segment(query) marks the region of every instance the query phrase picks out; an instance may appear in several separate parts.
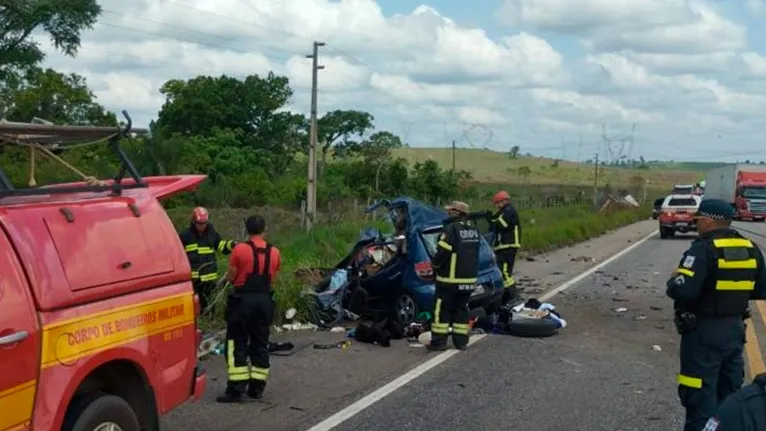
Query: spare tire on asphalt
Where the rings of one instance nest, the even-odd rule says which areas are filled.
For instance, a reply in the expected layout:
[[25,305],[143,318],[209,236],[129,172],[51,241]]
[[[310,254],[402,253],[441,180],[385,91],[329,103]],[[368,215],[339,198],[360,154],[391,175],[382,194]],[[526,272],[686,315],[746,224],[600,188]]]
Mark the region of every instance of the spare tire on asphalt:
[[506,325],[506,332],[510,335],[528,338],[543,338],[552,336],[558,333],[557,322],[548,319],[526,318],[514,318]]

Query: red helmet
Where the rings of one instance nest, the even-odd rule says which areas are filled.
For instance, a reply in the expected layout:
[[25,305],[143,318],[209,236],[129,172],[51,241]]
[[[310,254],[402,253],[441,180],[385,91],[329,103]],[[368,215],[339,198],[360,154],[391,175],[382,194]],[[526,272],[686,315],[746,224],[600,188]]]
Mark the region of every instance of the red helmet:
[[496,204],[502,202],[506,200],[510,200],[510,195],[505,191],[499,191],[494,195],[493,199],[493,203]]
[[193,210],[192,221],[195,223],[207,223],[209,220],[209,214],[205,207],[197,207]]

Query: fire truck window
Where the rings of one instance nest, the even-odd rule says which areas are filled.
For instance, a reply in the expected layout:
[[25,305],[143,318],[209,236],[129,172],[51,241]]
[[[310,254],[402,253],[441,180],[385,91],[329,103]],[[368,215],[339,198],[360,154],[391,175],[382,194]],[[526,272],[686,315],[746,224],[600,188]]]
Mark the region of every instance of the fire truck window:
[[675,206],[696,206],[697,204],[696,200],[692,198],[673,198],[668,201],[668,206],[672,207]]

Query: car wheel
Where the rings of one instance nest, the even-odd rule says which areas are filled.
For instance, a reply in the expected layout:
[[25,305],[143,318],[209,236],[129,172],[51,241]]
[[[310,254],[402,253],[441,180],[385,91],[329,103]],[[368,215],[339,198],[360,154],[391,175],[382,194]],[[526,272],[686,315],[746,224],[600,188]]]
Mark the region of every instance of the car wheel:
[[67,412],[62,430],[69,431],[140,431],[140,426],[136,414],[128,403],[123,399],[114,395],[97,393],[80,395],[75,399]]
[[400,325],[407,326],[415,322],[420,311],[420,308],[413,294],[406,291],[400,291],[394,298],[392,310],[395,319]]
[[513,319],[508,323],[506,331],[510,335],[527,338],[543,338],[552,336],[558,333],[558,327],[556,322],[548,319],[524,318],[520,318],[518,319]]

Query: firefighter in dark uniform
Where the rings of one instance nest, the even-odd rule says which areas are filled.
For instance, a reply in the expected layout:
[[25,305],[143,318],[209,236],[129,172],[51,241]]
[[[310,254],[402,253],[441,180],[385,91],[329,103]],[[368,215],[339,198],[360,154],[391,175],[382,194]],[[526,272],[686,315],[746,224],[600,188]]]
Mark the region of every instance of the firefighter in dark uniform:
[[514,266],[517,253],[521,245],[521,228],[520,219],[517,211],[510,201],[510,195],[505,191],[500,191],[494,195],[493,202],[497,211],[492,217],[492,226],[495,237],[493,247],[497,262],[502,274],[504,282],[504,291],[502,300],[503,304],[518,297],[518,293],[513,275]]
[[766,373],[756,376],[752,384],[747,385],[728,397],[719,408],[717,414],[709,419],[703,431],[761,431],[766,430]]
[[186,251],[192,271],[192,279],[195,292],[199,295],[201,309],[205,312],[210,312],[207,308],[219,276],[216,259],[216,251],[226,255],[230,254],[236,244],[235,241],[223,240],[210,221],[208,211],[202,207],[197,207],[193,211],[190,227],[180,233],[180,239]]
[[734,211],[726,201],[710,199],[701,202],[696,218],[699,237],[683,255],[679,265],[667,283],[667,295],[674,300],[676,328],[682,336],[680,351],[680,372],[678,376],[678,391],[681,403],[686,409],[685,431],[701,431],[722,402],[742,386],[744,373],[743,350],[745,339],[744,319],[748,314],[748,300],[764,298],[764,258],[757,246],[730,227]]
[[227,279],[235,288],[228,298],[225,316],[227,324],[226,337],[226,354],[228,377],[226,393],[216,399],[220,403],[234,403],[246,401],[245,394],[252,399],[258,399],[262,397],[270,371],[269,344],[270,327],[273,321],[275,305],[273,289],[274,280],[280,268],[280,251],[263,238],[266,225],[265,220],[259,216],[251,216],[245,222],[249,240],[236,246],[229,261]]
[[429,350],[443,351],[447,349],[447,340],[451,326],[453,343],[456,349],[464,350],[467,348],[469,339],[469,312],[468,303],[477,280],[479,258],[480,236],[478,229],[465,217],[469,211],[469,207],[466,203],[455,201],[450,205],[446,206],[450,219],[445,225],[437,244],[437,251],[432,260],[435,271],[435,303],[431,329],[432,337]]

